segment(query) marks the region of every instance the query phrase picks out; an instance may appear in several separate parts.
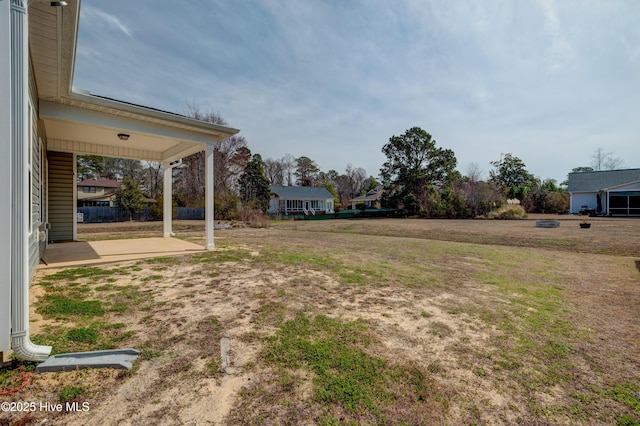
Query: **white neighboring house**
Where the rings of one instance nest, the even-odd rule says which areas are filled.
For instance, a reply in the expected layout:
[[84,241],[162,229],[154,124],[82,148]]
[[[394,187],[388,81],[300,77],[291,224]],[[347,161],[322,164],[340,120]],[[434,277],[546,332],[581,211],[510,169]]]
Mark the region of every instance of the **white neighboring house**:
[[313,215],[321,213],[334,213],[334,197],[326,188],[320,187],[286,186],[270,185],[271,197],[268,212],[272,214],[297,215]]
[[[206,151],[206,249],[213,250],[213,156],[215,143],[238,133],[237,129],[207,123],[183,116],[72,90],[80,1],[52,2],[40,0],[0,0],[0,183],[0,228],[5,234],[0,240],[0,354],[11,349],[22,359],[40,361],[48,358],[51,348],[32,344],[29,335],[29,287],[33,275],[49,240],[76,240],[76,219],[75,210],[77,194],[75,175],[76,154],[88,154],[162,162],[164,167],[164,204],[164,237],[171,237],[172,167],[184,157],[200,151]],[[64,7],[55,6],[66,2]]]
[[598,214],[614,216],[640,216],[640,169],[617,170],[569,173],[567,189],[570,195],[570,213],[576,213],[586,210],[592,210]]

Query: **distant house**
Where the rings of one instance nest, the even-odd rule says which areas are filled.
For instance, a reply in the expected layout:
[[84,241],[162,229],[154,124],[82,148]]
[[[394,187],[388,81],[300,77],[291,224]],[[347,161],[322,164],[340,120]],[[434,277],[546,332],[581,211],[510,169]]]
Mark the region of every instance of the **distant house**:
[[379,187],[369,191],[364,195],[351,199],[352,210],[355,210],[357,205],[363,203],[366,208],[381,208],[381,203],[382,195],[384,191]]
[[314,215],[320,213],[334,213],[334,197],[326,188],[316,187],[288,186],[282,186],[272,185],[270,189],[272,193],[268,212],[272,214],[298,215],[302,214],[307,215]]
[[[115,192],[121,185],[119,181],[107,179],[88,179],[77,183],[77,207],[116,207],[115,201],[116,197]],[[158,202],[154,199],[145,195],[146,204]]]
[[583,211],[592,211],[598,214],[617,216],[640,216],[640,169],[619,170],[584,172],[569,173],[568,182],[568,191],[570,195],[570,213],[576,213]]
[[115,200],[115,191],[120,187],[120,183],[114,180],[106,179],[88,179],[77,183],[77,203],[78,207],[113,207]]

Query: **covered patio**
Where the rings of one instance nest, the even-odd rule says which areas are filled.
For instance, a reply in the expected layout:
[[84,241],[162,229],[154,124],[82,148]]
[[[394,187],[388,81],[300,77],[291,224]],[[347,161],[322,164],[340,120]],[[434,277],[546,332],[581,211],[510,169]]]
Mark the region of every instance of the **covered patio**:
[[47,133],[47,157],[49,161],[49,241],[64,241],[77,240],[77,219],[75,211],[77,193],[76,170],[77,155],[85,154],[161,162],[163,166],[163,237],[168,238],[174,235],[172,228],[172,190],[173,168],[180,165],[183,158],[201,151],[206,152],[205,205],[206,236],[205,249],[214,250],[213,228],[214,212],[213,176],[214,150],[216,142],[234,135],[239,130],[196,120],[183,116],[84,93],[71,92],[67,97],[53,101],[40,101],[40,116]]

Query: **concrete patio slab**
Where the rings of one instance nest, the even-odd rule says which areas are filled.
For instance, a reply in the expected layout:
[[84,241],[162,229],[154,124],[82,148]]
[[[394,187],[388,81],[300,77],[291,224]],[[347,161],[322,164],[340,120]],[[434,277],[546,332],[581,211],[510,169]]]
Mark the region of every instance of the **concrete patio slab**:
[[139,238],[137,239],[109,240],[86,242],[76,242],[54,243],[48,245],[43,255],[39,269],[46,269],[83,266],[134,260],[155,257],[181,255],[207,251],[202,246],[175,238]]

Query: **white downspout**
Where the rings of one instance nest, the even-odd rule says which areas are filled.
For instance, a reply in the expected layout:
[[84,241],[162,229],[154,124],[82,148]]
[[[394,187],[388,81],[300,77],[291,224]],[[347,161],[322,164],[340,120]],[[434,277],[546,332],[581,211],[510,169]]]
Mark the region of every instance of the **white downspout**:
[[12,148],[11,157],[11,208],[11,297],[12,349],[19,358],[32,361],[43,361],[47,359],[52,349],[50,346],[39,346],[32,343],[29,337],[29,285],[28,220],[25,220],[29,211],[28,172],[26,167],[28,151],[26,148],[28,131],[27,126],[28,80],[28,41],[27,0],[11,0],[11,18],[11,109],[13,113],[11,120],[11,136],[10,143]]
[[[0,0],[0,160],[2,164],[0,168],[0,181],[6,183],[0,186],[0,200],[11,200],[11,130],[11,94],[12,90],[11,71],[11,18],[10,5],[8,1]],[[11,350],[11,253],[12,249],[10,237],[0,239],[0,363],[2,359],[2,352]],[[8,232],[11,228],[11,206],[9,202],[0,203],[0,228]]]
[[182,164],[182,158],[181,160],[170,162],[163,162],[163,235],[165,239],[176,235],[172,231],[172,190],[173,168]]

